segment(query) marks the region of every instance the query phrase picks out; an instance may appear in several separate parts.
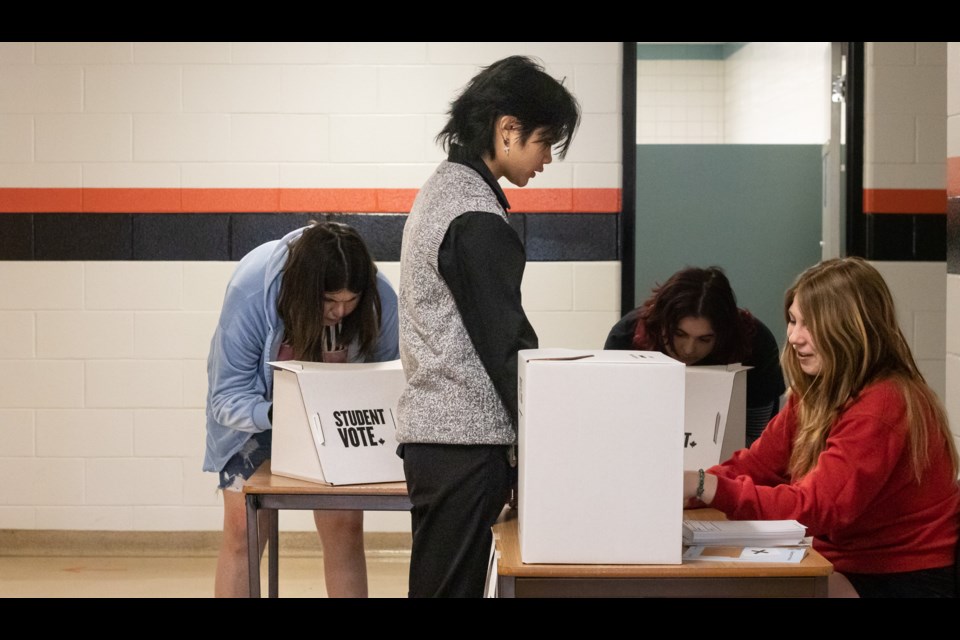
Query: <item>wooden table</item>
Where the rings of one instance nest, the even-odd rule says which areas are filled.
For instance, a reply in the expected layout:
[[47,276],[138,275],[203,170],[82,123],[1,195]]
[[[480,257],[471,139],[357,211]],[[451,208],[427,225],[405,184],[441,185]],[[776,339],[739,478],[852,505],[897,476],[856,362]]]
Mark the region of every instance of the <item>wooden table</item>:
[[[688,562],[678,565],[593,565],[525,564],[521,561],[516,510],[505,511],[493,529],[495,543],[499,556],[497,563],[497,596],[502,597],[663,597],[826,597],[828,577],[832,572],[832,565],[812,548],[804,560],[798,564],[718,562]],[[723,519],[723,514],[711,509],[685,511],[685,517],[701,519]]]
[[280,509],[313,510],[319,509],[379,511],[409,511],[411,507],[405,482],[334,486],[294,479],[271,474],[269,461],[260,467],[244,486],[246,504],[250,591],[250,597],[260,597],[260,541],[258,519],[260,512],[264,512],[267,524],[268,550],[268,593],[271,598],[278,598],[278,513]]

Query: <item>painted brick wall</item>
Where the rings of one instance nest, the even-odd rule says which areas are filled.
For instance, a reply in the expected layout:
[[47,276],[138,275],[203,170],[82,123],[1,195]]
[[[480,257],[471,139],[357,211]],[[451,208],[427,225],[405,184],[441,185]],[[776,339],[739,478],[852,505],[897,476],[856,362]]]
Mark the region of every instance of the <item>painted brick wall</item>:
[[[554,162],[531,186],[547,194],[578,189],[619,191],[621,150],[620,105],[621,47],[613,43],[0,43],[0,222],[12,228],[27,210],[44,225],[65,225],[67,218],[45,217],[49,211],[103,211],[95,205],[125,193],[119,211],[176,211],[190,194],[237,190],[240,204],[266,189],[417,189],[443,155],[433,142],[451,98],[480,66],[516,52],[538,56],[554,76],[565,77],[584,109],[583,125],[565,162]],[[219,530],[223,515],[214,475],[200,472],[204,444],[205,358],[233,261],[33,260],[0,261],[0,465],[0,528],[119,530]],[[557,262],[546,260],[529,264],[523,287],[524,301],[544,346],[599,347],[620,313],[618,261]],[[365,525],[371,531],[409,530],[406,514],[369,513]],[[298,513],[283,513],[284,529],[311,530],[312,521]],[[400,281],[397,262],[380,262],[392,283]]]
[[947,88],[946,111],[947,137],[946,154],[947,158],[948,234],[948,274],[946,278],[946,339],[946,404],[952,430],[960,443],[960,333],[957,329],[960,325],[960,42],[949,42],[947,46]]
[[850,236],[857,251],[869,259],[896,261],[943,261],[945,257],[944,235],[946,223],[945,170],[946,144],[946,42],[874,42],[865,45],[864,156],[862,216],[856,214]]
[[946,43],[924,42],[872,42],[865,46],[864,155],[864,210],[872,240],[866,254],[885,276],[895,298],[902,327],[921,369],[933,388],[947,403],[953,395],[946,373],[947,324],[947,298],[944,292],[945,262],[930,259],[931,251],[944,253],[946,126]]
[[750,42],[724,45],[677,46],[642,43],[638,45],[637,80],[637,144],[820,144],[829,137],[830,44],[823,42],[802,42],[784,43]]

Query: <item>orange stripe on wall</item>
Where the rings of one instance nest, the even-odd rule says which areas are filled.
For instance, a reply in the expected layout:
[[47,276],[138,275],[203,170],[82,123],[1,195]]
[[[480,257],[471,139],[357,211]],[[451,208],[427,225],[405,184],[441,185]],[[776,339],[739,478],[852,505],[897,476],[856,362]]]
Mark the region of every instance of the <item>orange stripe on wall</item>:
[[182,189],[182,210],[188,212],[251,212],[278,211],[280,206],[280,189]]
[[863,209],[865,214],[945,214],[947,193],[945,189],[863,189]]
[[577,212],[601,212],[601,213],[614,211],[619,212],[621,209],[621,189],[573,189],[573,209]]
[[378,194],[377,199],[379,212],[407,212],[411,209],[419,189],[377,189]]
[[82,189],[76,188],[2,188],[0,192],[0,212],[9,213],[75,212],[82,211],[83,202]]
[[81,188],[83,204],[82,212],[102,212],[113,213],[142,212],[147,213],[182,212],[181,199],[182,190],[174,188],[128,188],[124,189],[114,188]]
[[960,157],[951,157],[947,159],[947,193],[948,197],[960,197]]
[[[410,210],[418,189],[253,189],[231,188],[222,189],[138,188],[0,188],[0,213],[180,213],[305,212],[382,213],[405,213]],[[505,189],[513,213],[559,212],[564,213],[619,213],[621,205],[621,189],[568,189]]]
[[375,190],[371,189],[280,189],[280,210],[286,212],[367,212],[375,210],[377,200]]
[[514,213],[521,212],[572,212],[573,195],[571,189],[504,189],[505,194],[511,206],[510,211]]

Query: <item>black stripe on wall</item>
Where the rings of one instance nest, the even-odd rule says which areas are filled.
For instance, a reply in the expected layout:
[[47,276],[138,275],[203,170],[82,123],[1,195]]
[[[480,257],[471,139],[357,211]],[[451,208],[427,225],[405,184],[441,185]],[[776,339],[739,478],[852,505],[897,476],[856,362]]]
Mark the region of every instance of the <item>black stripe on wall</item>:
[[953,274],[960,274],[960,197],[950,197],[948,201],[946,226],[947,264],[948,273]]
[[[14,214],[0,214],[0,260],[74,260],[235,261],[260,244],[280,237],[312,220],[328,220],[346,223],[357,229],[378,261],[399,261],[402,234],[407,214],[276,213],[114,214],[49,213],[45,214]],[[539,213],[535,214],[510,214],[509,221],[525,245],[530,261],[609,261],[618,259],[619,216],[615,213],[558,214]]]
[[34,260],[34,216],[30,214],[0,214],[0,260]]
[[864,257],[869,260],[890,261],[946,261],[947,245],[947,216],[934,214],[904,214],[863,214]]

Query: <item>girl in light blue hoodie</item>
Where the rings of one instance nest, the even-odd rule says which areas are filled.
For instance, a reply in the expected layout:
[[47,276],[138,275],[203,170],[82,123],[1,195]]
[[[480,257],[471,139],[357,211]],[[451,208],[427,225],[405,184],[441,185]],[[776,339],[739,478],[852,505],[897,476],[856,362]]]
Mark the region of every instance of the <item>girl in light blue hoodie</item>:
[[[349,226],[336,223],[315,223],[255,248],[240,261],[228,285],[208,359],[207,433],[204,471],[218,472],[224,500],[224,534],[218,560],[215,590],[217,596],[248,596],[246,515],[242,485],[271,454],[273,374],[269,361],[292,359],[316,361],[382,362],[398,359],[397,295],[387,279],[378,271],[361,237]],[[366,597],[367,587],[361,511],[327,511],[313,513],[323,547],[327,593],[331,596]]]

